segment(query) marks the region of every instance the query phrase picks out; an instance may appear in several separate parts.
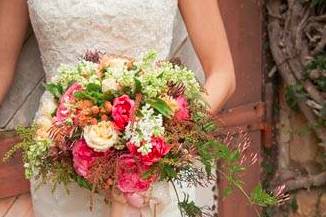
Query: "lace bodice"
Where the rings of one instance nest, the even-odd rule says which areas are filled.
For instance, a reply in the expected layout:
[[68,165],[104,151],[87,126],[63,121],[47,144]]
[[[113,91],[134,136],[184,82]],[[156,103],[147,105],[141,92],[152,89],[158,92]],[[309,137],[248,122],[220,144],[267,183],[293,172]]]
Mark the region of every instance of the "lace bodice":
[[172,42],[173,28],[177,10],[177,0],[28,0],[31,20],[35,34],[38,40],[42,60],[48,80],[56,71],[56,68],[62,63],[71,64],[88,49],[97,49],[108,53],[133,57],[139,56],[150,49],[154,49],[159,53],[159,57],[163,59],[169,56],[170,48]]

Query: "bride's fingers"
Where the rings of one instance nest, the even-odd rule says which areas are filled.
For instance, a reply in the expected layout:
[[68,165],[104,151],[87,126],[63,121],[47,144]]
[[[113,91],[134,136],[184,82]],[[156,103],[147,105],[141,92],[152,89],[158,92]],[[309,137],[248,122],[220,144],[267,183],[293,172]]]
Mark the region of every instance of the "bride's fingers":
[[137,208],[141,208],[147,206],[148,206],[148,200],[146,195],[139,193],[134,193],[132,194],[126,194],[125,196],[127,200],[128,203],[132,206]]
[[120,203],[127,203],[127,200],[124,194],[115,190],[113,190],[112,193],[112,200]]
[[113,200],[112,205],[110,215],[109,217],[141,217],[141,214],[140,209],[135,208],[126,203],[122,203],[114,201]]

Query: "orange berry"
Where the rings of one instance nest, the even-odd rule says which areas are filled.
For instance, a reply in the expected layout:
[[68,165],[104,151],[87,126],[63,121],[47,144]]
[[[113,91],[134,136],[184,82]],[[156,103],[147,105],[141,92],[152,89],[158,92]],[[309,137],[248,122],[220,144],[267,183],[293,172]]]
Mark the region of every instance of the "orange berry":
[[107,121],[108,120],[108,116],[106,114],[102,114],[104,115],[101,115],[101,120],[103,121]]
[[112,105],[109,101],[105,101],[104,106],[105,109],[109,114],[112,110]]
[[84,109],[92,107],[93,105],[92,101],[88,100],[83,100],[79,102],[79,107],[82,109]]
[[91,108],[92,114],[97,115],[100,111],[99,107],[97,106],[92,106]]
[[100,110],[100,112],[104,114],[107,113],[106,109],[103,107],[101,107]]
[[87,116],[91,114],[91,111],[88,109],[84,109],[80,112],[81,114],[82,115]]

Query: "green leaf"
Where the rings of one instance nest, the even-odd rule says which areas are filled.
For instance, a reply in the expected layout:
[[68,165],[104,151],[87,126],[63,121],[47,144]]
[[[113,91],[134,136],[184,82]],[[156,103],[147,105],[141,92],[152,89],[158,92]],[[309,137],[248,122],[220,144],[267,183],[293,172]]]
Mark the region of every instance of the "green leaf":
[[47,84],[45,84],[45,86],[46,90],[50,92],[55,98],[60,98],[62,95],[64,91],[63,92],[63,88],[61,84],[49,83]]
[[135,77],[134,79],[135,83],[135,93],[140,93],[142,89],[142,85],[140,80]]
[[194,201],[190,200],[190,196],[189,195],[184,193],[184,198],[182,201],[178,202],[178,205],[181,212],[184,216],[191,217],[200,217],[204,215],[202,208],[196,205]]
[[234,162],[238,160],[239,160],[240,156],[240,154],[239,150],[235,150],[237,151],[230,152],[232,153],[230,154],[228,159],[230,162]]
[[227,185],[223,191],[223,195],[224,197],[228,197],[233,191],[233,187],[229,185],[228,186]]
[[154,175],[155,175],[155,173],[156,171],[157,173],[156,168],[151,168],[153,169],[150,169],[146,171],[142,174],[142,179],[146,180],[150,178]]
[[203,126],[203,130],[208,133],[211,132],[215,131],[217,128],[216,124],[213,122],[209,122],[207,123]]
[[84,91],[79,91],[81,92],[77,92],[73,95],[78,99],[86,99],[90,100],[95,103],[97,102],[97,99],[96,98],[92,96],[88,93]]
[[147,103],[156,110],[164,116],[168,118],[171,118],[173,114],[172,110],[171,109],[166,102],[161,99],[157,98],[158,99],[150,99],[145,102]]
[[89,190],[92,190],[92,185],[85,179],[77,175],[73,177],[73,178],[79,186],[85,188]]
[[299,110],[298,103],[306,99],[307,97],[307,93],[306,93],[302,84],[294,84],[296,85],[291,85],[287,87],[286,92],[286,96],[285,94],[286,100],[286,101],[289,107],[296,111],[298,111]]
[[278,201],[277,200],[274,196],[264,191],[261,184],[258,184],[251,193],[250,198],[253,203],[263,207],[276,205]]
[[101,92],[102,89],[100,85],[93,83],[89,83],[86,88],[86,91],[89,92]]
[[162,164],[161,166],[160,164],[160,176],[161,180],[171,180],[177,177],[177,172],[176,172],[174,167],[170,165],[166,164]]
[[157,54],[154,50],[150,50],[143,58],[143,61],[144,65],[148,65],[152,63],[157,58]]

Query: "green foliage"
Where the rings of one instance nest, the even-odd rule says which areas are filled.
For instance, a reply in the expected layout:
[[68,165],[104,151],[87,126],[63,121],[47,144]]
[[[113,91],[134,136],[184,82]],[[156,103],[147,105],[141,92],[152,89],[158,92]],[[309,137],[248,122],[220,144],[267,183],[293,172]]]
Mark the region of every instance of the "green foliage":
[[91,191],[92,189],[92,184],[90,184],[87,180],[80,176],[76,174],[74,174],[73,173],[72,178],[80,187],[87,189]]
[[[308,74],[313,70],[315,70],[326,71],[326,55],[325,53],[317,56],[306,66],[306,74]],[[321,75],[319,78],[313,81],[316,85],[319,90],[322,91],[326,91],[326,77]],[[326,0],[323,1],[326,2]]]
[[173,113],[171,109],[167,104],[166,102],[161,99],[157,98],[155,99],[150,99],[146,100],[146,104],[147,103],[153,108],[164,116],[168,118],[171,118]]
[[220,156],[219,155],[221,146],[223,146],[223,145],[214,140],[211,140],[203,143],[199,143],[197,146],[197,150],[200,157],[200,160],[203,164],[205,168],[207,175],[210,176],[212,175],[212,169],[216,161]]
[[180,211],[181,211],[182,215],[189,217],[199,217],[203,216],[203,212],[201,208],[196,205],[195,202],[190,200],[189,195],[185,194],[184,195],[184,199],[178,203]]
[[5,155],[3,160],[6,161],[10,159],[18,150],[22,150],[25,170],[25,174],[27,178],[31,178],[39,169],[43,165],[44,159],[47,155],[49,146],[50,146],[50,141],[46,140],[35,140],[34,137],[38,126],[34,125],[27,128],[21,126],[17,127],[16,131],[21,140],[21,141],[13,146]]
[[315,7],[320,7],[326,4],[326,0],[312,0],[312,6]]
[[141,93],[142,87],[141,81],[137,78],[136,77],[134,78],[135,84],[135,93]]
[[297,201],[295,197],[293,197],[290,203],[290,206],[291,208],[294,212],[297,211],[298,207]]
[[148,52],[144,55],[143,60],[143,66],[146,66],[147,67],[155,61],[157,57],[157,55],[156,51],[152,50]]
[[[177,168],[172,165],[174,164],[172,164],[167,161],[160,161],[158,165],[160,177],[161,180],[173,180],[177,177],[178,173],[176,169]],[[170,159],[170,162],[174,160],[172,159]]]
[[102,93],[100,85],[94,83],[90,83],[86,86],[86,90],[77,92],[73,95],[78,99],[91,100],[93,103],[100,106],[103,105],[106,100],[110,100],[119,94],[111,92],[110,94]]
[[251,193],[250,197],[251,201],[255,204],[263,207],[276,205],[278,203],[277,199],[273,196],[269,194],[264,191],[261,185],[257,185]]
[[64,91],[62,86],[61,84],[53,83],[47,83],[49,84],[45,84],[45,86],[46,90],[50,92],[55,98],[59,99],[62,95]]
[[89,83],[88,85],[87,83],[86,90],[88,92],[102,92],[102,90],[101,85],[93,83]]
[[297,85],[291,85],[287,87],[286,92],[286,96],[285,94],[286,100],[286,101],[289,107],[296,111],[298,111],[299,110],[298,103],[306,99],[307,95],[307,94],[304,89],[303,85],[299,84],[295,84]]
[[60,66],[58,70],[58,75],[53,78],[52,82],[58,84],[62,85],[62,86],[64,90],[68,88],[68,86],[75,82],[77,82],[85,86],[90,83],[93,83],[100,84],[99,78],[96,74],[96,64],[95,64],[91,62],[84,61],[80,61],[77,65],[73,66],[63,65]]

